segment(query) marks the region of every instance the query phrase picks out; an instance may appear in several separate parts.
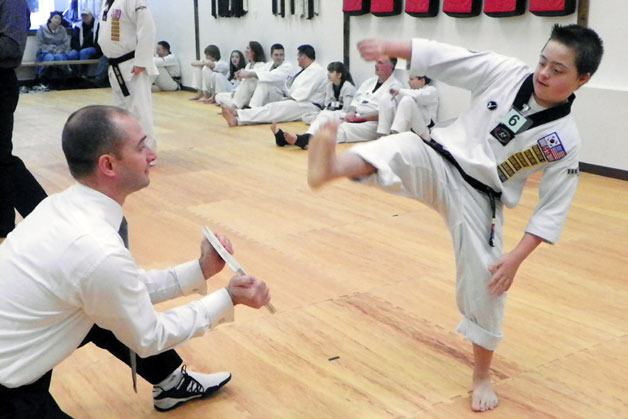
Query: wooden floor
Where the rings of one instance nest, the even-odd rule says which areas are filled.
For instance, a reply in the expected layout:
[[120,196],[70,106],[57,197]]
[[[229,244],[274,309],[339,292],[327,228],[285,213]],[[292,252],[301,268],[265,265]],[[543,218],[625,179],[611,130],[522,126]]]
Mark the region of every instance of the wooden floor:
[[[236,321],[186,343],[179,349],[189,368],[204,371],[231,370],[234,378],[216,397],[183,406],[166,416],[197,418],[450,418],[479,417],[469,411],[470,347],[454,330],[460,318],[454,300],[454,268],[450,238],[441,219],[419,203],[342,180],[318,193],[311,192],[305,182],[306,153],[297,148],[276,148],[268,126],[227,128],[214,106],[187,101],[188,92],[154,94],[160,162],[151,175],[151,186],[128,199],[125,211],[131,227],[131,247],[140,265],[159,268],[197,257],[203,224],[230,236],[243,267],[270,284],[277,314],[237,307]],[[501,406],[483,417],[509,418],[628,418],[628,182],[584,174],[561,241],[557,246],[543,246],[523,265],[508,298],[504,331],[505,338],[495,355],[494,373]],[[91,346],[78,351],[54,370],[52,392],[66,412],[78,418],[167,417],[152,410],[151,386],[142,381],[137,395],[132,392],[129,370],[106,353]],[[23,94],[16,114],[15,149],[50,193],[59,191],[72,183],[60,147],[61,127],[71,111],[88,104],[111,102],[109,89]],[[507,211],[506,241],[508,249],[518,241],[537,198],[537,182],[532,181],[517,209]],[[231,275],[226,271],[210,281],[213,288],[222,287]],[[305,125],[293,122],[286,127],[302,131]],[[162,309],[187,301],[181,299],[158,307]]]

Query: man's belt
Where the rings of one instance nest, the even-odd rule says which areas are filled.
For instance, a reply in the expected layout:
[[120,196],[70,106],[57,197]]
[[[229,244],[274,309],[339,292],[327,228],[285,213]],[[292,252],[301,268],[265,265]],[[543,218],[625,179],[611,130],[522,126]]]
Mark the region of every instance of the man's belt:
[[128,97],[130,94],[127,87],[119,67],[119,64],[134,58],[135,56],[135,51],[132,51],[124,55],[116,58],[108,58],[110,64],[112,68],[114,74],[122,92],[125,97]]
[[428,141],[423,141],[455,167],[466,182],[475,189],[487,195],[490,203],[492,220],[491,221],[491,227],[488,241],[490,246],[494,248],[494,241],[496,221],[496,201],[501,198],[502,193],[494,190],[492,188],[478,180],[470,176],[466,173],[455,159],[453,155],[440,144],[432,139]]

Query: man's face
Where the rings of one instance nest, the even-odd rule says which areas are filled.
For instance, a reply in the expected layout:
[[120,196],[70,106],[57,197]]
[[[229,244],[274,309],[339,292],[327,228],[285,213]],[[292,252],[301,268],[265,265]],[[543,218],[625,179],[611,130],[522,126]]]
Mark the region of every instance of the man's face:
[[85,24],[91,24],[93,20],[93,16],[90,14],[82,14],[81,17],[82,22]]
[[285,51],[282,49],[274,49],[271,55],[271,58],[273,62],[276,66],[280,66],[284,61],[285,57]]
[[164,57],[168,55],[168,52],[166,48],[159,44],[157,44],[156,51],[157,55],[160,57]]
[[141,189],[149,185],[150,181],[149,177],[150,163],[156,158],[156,154],[146,145],[146,136],[137,120],[130,116],[123,115],[118,117],[116,122],[127,135],[115,156],[113,158],[115,171],[118,182],[118,186],[127,193],[131,193]]
[[388,79],[392,73],[394,69],[392,63],[388,57],[383,56],[378,59],[375,64],[375,73],[378,77],[380,81],[384,81]]
[[562,103],[576,90],[590,79],[590,74],[580,75],[578,73],[575,61],[575,53],[572,49],[557,41],[550,40],[546,45],[541,53],[538,64],[535,70],[533,78],[534,94],[537,101],[541,106],[548,107]]
[[297,62],[298,66],[302,68],[306,68],[309,62],[309,59],[305,54],[299,53],[297,55]]

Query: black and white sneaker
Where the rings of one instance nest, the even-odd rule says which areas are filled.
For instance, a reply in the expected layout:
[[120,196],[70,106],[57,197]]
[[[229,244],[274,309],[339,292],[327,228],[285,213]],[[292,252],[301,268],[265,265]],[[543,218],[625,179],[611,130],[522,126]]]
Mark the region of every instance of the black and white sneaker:
[[153,397],[155,409],[161,412],[169,411],[188,401],[199,398],[204,398],[213,394],[230,381],[232,375],[228,372],[223,372],[211,374],[205,374],[186,370],[186,365],[181,366],[179,381],[172,387],[165,389],[159,386],[153,386]]

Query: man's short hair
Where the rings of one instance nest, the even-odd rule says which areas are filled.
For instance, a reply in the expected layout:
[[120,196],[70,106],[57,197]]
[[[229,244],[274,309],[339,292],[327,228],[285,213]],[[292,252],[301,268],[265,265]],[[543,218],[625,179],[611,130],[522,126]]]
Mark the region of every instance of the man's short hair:
[[285,50],[284,46],[283,45],[279,43],[276,43],[272,45],[270,50],[271,54],[276,50]]
[[62,134],[62,148],[72,176],[77,180],[93,174],[99,158],[104,154],[112,154],[120,158],[120,149],[126,137],[126,132],[121,129],[115,119],[120,116],[132,116],[129,112],[121,108],[101,105],[92,105],[80,109],[71,114],[64,126]]
[[588,73],[592,75],[597,71],[603,55],[603,42],[597,33],[591,29],[576,24],[572,24],[563,26],[556,24],[553,28],[549,39],[556,41],[568,47],[574,51],[575,55],[575,62],[579,75],[583,75]]
[[166,41],[159,41],[157,44],[161,46],[165,49],[170,53],[171,52],[171,48],[169,43]]
[[306,56],[312,60],[316,60],[316,55],[314,47],[308,44],[302,44],[304,45],[300,45],[297,49],[299,54],[302,54]]
[[398,58],[396,57],[389,57],[389,59],[392,65],[393,69],[396,67],[398,60]]
[[219,61],[221,57],[221,54],[219,48],[215,45],[212,44],[207,46],[204,50],[204,52],[205,56],[209,56],[213,58],[217,61]]

